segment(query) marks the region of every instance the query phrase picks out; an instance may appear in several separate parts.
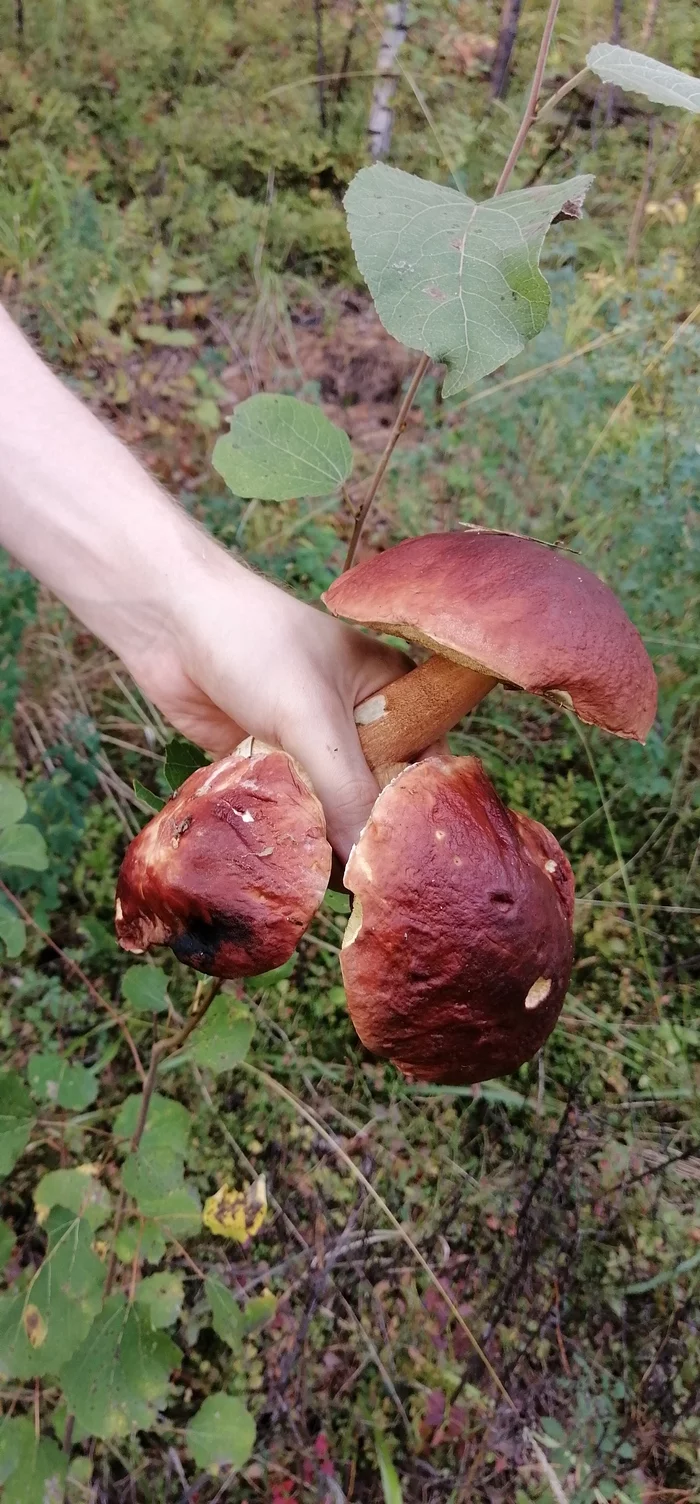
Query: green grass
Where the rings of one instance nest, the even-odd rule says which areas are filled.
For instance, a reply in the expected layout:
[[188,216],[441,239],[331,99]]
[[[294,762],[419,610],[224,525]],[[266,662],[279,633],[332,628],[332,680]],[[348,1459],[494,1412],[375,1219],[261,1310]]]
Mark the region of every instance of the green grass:
[[[253,1463],[227,1487],[233,1504],[334,1498],[381,1504],[375,1433],[384,1434],[407,1504],[555,1498],[522,1433],[533,1429],[571,1504],[643,1498],[647,1486],[690,1501],[697,1486],[698,1275],[700,1027],[698,1023],[700,576],[698,557],[698,324],[661,349],[697,302],[697,130],[665,117],[650,198],[670,210],[646,216],[638,265],[625,268],[628,228],[646,163],[647,117],[632,109],[594,147],[584,107],[544,174],[597,170],[590,218],[551,236],[546,269],[555,293],[551,325],[521,358],[462,402],[442,403],[432,381],[420,393],[421,421],[397,451],[372,524],[379,542],[472,521],[566,543],[614,586],[645,638],[660,680],[660,717],[645,749],[603,737],[521,696],[497,690],[453,737],[455,750],[480,755],[506,801],[546,822],[564,845],[577,876],[576,963],[564,1014],[541,1059],[505,1081],[459,1091],[414,1088],[361,1050],[348,1021],[337,956],[346,916],[326,902],[288,977],[243,993],[257,1020],[250,1065],[217,1079],[185,1068],[164,1073],[161,1086],[193,1114],[188,1173],[201,1195],[266,1172],[271,1216],[248,1250],[203,1235],[186,1246],[198,1269],[221,1271],[247,1301],[269,1288],[278,1299],[276,1318],[233,1353],[206,1325],[199,1277],[176,1247],[167,1262],[184,1275],[186,1298],[176,1336],[184,1354],[165,1413],[149,1432],[90,1449],[76,1433],[75,1452],[105,1502],[180,1503],[197,1477],[184,1445],[184,1427],[207,1394],[222,1388],[245,1397],[259,1424]],[[338,308],[331,284],[354,279],[339,197],[361,160],[369,81],[351,78],[333,131],[319,129],[315,88],[297,82],[317,71],[312,7],[27,3],[25,44],[0,54],[0,277],[10,300],[75,383],[149,450],[158,468],[221,538],[302,595],[315,598],[340,566],[348,519],[308,504],[250,509],[223,494],[208,464],[213,435],[202,400],[218,401],[229,350],[212,320],[234,327],[243,346],[281,341],[306,306],[321,307],[330,341]],[[99,1073],[99,1100],[79,1117],[44,1106],[30,1146],[5,1186],[4,1209],[24,1268],[41,1252],[30,1198],[45,1170],[96,1162],[112,1192],[118,1180],[110,1125],[137,1078],[119,1032],[65,963],[71,956],[116,1007],[126,963],[112,937],[112,891],[125,842],[142,817],[128,794],[134,777],[162,792],[162,725],[128,683],[113,681],[97,648],[21,574],[3,566],[0,618],[0,767],[19,776],[52,856],[48,872],[2,875],[63,952],[62,960],[36,931],[0,976],[2,1060],[24,1073],[30,1055],[53,1048]],[[401,82],[393,158],[401,166],[488,193],[513,131],[543,9],[525,7],[515,80],[504,106],[489,107],[484,81],[453,70],[450,37],[495,26],[493,6],[436,7],[425,0],[403,59],[436,121],[439,145],[409,84]],[[576,70],[586,45],[609,31],[608,10],[563,6],[551,82]],[[700,33],[696,11],[682,2],[663,8],[654,42],[658,56],[691,68]],[[143,319],[196,329],[197,349],[179,353],[175,378],[134,332]],[[425,1259],[479,1342],[517,1410],[514,1417],[414,1254]],[[167,956],[170,998],[182,1014],[192,1000],[193,976]],[[64,1431],[58,1392],[46,1383],[37,1398],[45,1436]],[[330,73],[338,64],[351,7],[325,17]],[[363,7],[351,69],[373,67],[375,36]],[[33,1385],[4,1384],[3,1405],[33,1415]],[[552,126],[518,169],[525,182],[557,139]],[[152,1021],[131,1015],[131,1033],[147,1055]],[[621,334],[567,365],[566,355],[615,328]],[[498,393],[498,384],[553,362],[560,366]],[[199,1499],[218,1498],[222,1480],[202,1480]],[[609,429],[606,422],[637,381],[641,385]],[[177,287],[183,276],[202,278],[203,293]],[[304,391],[303,374],[287,370],[284,386]],[[0,18],[10,39],[13,8],[3,4]],[[78,1479],[70,1501],[88,1498]]]

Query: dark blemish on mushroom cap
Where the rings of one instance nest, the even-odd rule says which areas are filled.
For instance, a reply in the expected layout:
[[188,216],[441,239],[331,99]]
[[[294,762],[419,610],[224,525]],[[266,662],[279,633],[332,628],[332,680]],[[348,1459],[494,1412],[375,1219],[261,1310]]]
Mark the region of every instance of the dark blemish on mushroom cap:
[[199,918],[190,919],[187,930],[171,940],[171,948],[177,959],[197,969],[206,970],[214,965],[220,947],[228,943],[244,946],[253,936],[251,925],[239,916],[224,917],[213,915],[210,921]]

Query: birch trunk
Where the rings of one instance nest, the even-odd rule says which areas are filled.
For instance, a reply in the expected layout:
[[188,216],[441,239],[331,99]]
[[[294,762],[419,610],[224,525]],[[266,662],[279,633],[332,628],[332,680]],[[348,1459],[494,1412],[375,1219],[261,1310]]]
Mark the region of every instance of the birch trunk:
[[396,3],[388,3],[385,7],[385,28],[382,34],[376,66],[377,79],[375,85],[370,112],[368,131],[371,156],[376,161],[383,159],[389,151],[393,124],[393,113],[391,105],[396,86],[395,64],[401,47],[407,35],[408,0],[396,0]]

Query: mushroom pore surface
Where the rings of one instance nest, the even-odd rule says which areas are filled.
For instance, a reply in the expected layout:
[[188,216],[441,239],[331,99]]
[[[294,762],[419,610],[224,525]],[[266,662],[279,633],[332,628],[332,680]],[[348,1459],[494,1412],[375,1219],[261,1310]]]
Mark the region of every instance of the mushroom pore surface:
[[653,668],[640,636],[611,589],[577,560],[528,538],[477,530],[411,538],[339,576],[322,598],[334,614],[423,645],[438,655],[359,706],[359,732],[369,764],[390,763],[418,752],[454,724],[499,681],[535,693],[573,709],[580,719],[623,737],[644,741],[655,716],[657,691]]
[[535,1054],[553,1028],[565,997],[573,956],[572,926],[574,887],[570,866],[554,837],[541,824],[504,807],[476,758],[432,757],[405,769],[382,791],[346,866],[345,883],[356,898],[342,948],[341,961],[350,1016],[363,1043],[415,1080],[456,1085],[477,1082],[512,1071]]
[[130,844],[119,872],[116,900],[116,932],[121,947],[138,954],[157,944],[168,944],[180,960],[209,975],[227,978],[259,974],[286,962],[321,902],[330,876],[331,856],[322,808],[301,768],[285,753],[249,739],[222,761],[197,770]]

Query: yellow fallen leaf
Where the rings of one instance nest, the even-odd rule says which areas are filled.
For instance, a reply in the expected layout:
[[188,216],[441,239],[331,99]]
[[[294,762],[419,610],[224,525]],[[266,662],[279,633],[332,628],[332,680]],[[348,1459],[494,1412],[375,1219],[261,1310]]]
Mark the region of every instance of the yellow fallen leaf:
[[225,1184],[205,1202],[202,1215],[203,1224],[215,1235],[224,1236],[242,1244],[246,1243],[259,1232],[267,1212],[267,1203],[265,1177],[260,1175],[246,1191],[232,1190]]

